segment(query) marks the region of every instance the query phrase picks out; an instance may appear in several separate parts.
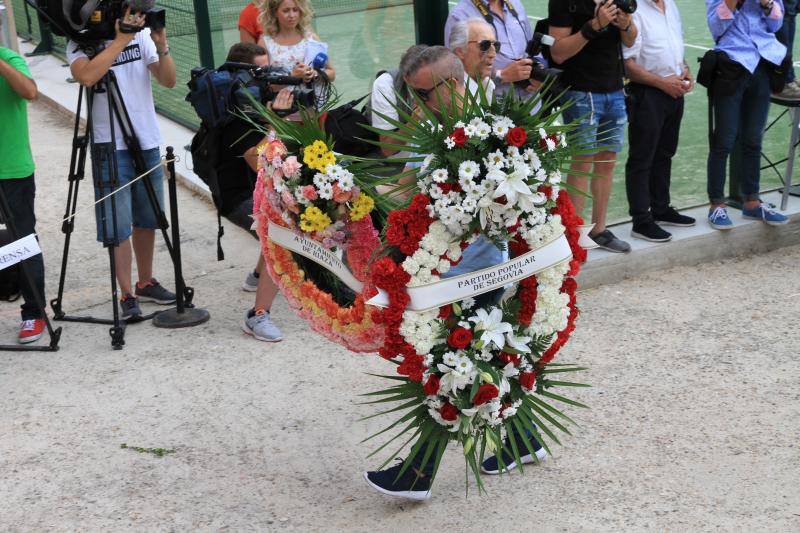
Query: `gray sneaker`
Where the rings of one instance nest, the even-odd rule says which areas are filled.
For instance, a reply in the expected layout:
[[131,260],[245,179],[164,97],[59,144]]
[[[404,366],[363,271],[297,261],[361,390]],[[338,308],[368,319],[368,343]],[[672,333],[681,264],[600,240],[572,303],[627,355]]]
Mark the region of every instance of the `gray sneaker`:
[[135,289],[135,296],[142,302],[153,302],[164,305],[175,303],[177,296],[166,289],[153,277],[144,287],[140,287],[138,282]]
[[599,247],[608,251],[618,253],[628,253],[631,249],[630,244],[617,238],[610,230],[607,229],[596,235],[590,237]]
[[259,279],[254,272],[249,272],[242,286],[242,290],[246,292],[256,292],[258,287]]
[[783,100],[800,100],[800,84],[796,81],[792,81],[794,82],[787,83],[782,91],[775,96]]
[[242,324],[242,328],[245,333],[252,336],[258,340],[269,342],[277,342],[282,340],[282,334],[278,327],[271,321],[269,312],[263,310],[259,310],[255,312],[251,310],[246,313]]
[[121,316],[123,319],[127,319],[141,316],[141,311],[138,299],[129,293],[126,293],[120,302]]

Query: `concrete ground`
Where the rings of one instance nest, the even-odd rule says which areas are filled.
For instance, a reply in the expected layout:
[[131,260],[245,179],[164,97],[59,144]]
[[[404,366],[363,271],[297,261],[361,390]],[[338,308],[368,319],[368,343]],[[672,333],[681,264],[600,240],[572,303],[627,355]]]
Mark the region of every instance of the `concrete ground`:
[[[375,410],[358,404],[358,394],[384,385],[365,373],[390,373],[393,366],[373,355],[354,355],[310,332],[279,297],[273,312],[287,339],[278,345],[256,342],[239,331],[240,319],[253,297],[238,288],[257,257],[256,243],[250,236],[227,223],[226,262],[215,262],[216,217],[208,204],[181,189],[180,202],[185,277],[197,290],[196,303],[212,312],[209,324],[186,330],[160,330],[147,323],[129,326],[124,351],[111,351],[107,327],[66,323],[59,353],[0,353],[0,528],[12,531],[73,530],[91,531],[232,530],[291,531],[800,531],[800,349],[800,247],[786,248],[761,256],[662,272],[580,293],[582,318],[560,360],[590,366],[583,379],[594,386],[578,395],[592,410],[568,410],[581,424],[556,452],[556,457],[520,475],[487,479],[488,496],[465,495],[464,466],[458,450],[448,451],[430,503],[418,505],[398,502],[371,491],[360,473],[380,462],[364,458],[371,449],[358,443],[388,420],[357,421]],[[40,104],[31,106],[31,131],[37,165],[39,230],[46,259],[49,297],[55,296],[63,241],[59,225],[64,209],[71,130],[69,122]],[[71,313],[110,314],[107,256],[93,238],[93,213],[79,214],[67,276],[64,308]],[[0,343],[14,340],[17,304],[0,305]],[[159,245],[157,276],[171,286],[171,270],[164,247]],[[124,445],[174,450],[163,457],[120,447]],[[84,181],[79,205],[91,203],[90,184]]]

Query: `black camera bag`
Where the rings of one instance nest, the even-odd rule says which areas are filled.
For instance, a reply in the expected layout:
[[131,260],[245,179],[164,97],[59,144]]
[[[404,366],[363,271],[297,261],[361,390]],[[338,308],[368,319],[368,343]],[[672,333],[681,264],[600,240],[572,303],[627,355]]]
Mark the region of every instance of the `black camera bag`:
[[369,125],[369,121],[361,110],[356,107],[369,95],[365,95],[348,103],[324,113],[321,119],[322,125],[326,133],[332,136],[334,140],[334,150],[339,153],[352,156],[363,157],[373,151],[375,145],[369,141],[378,142],[378,135],[374,132],[369,130],[363,125]]

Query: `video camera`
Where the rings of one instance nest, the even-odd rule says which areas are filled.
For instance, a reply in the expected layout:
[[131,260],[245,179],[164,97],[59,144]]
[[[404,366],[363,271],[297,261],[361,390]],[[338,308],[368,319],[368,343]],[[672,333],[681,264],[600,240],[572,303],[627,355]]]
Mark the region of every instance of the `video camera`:
[[128,6],[132,13],[143,13],[145,17],[145,27],[158,31],[166,26],[166,9],[155,7],[155,0],[37,0],[38,7],[44,11],[52,26],[53,33],[73,40],[78,43],[93,43],[113,39],[116,34],[116,21],[120,19],[120,31],[124,33],[135,33],[142,28],[125,24],[122,19]]
[[559,82],[564,70],[546,67],[539,62],[536,57],[542,54],[544,46],[551,46],[555,43],[555,39],[551,36],[540,32],[535,32],[532,39],[528,43],[526,47],[526,55],[533,61],[531,74],[529,80],[521,80],[514,83],[521,87],[527,87],[531,81],[537,81],[543,83],[552,79],[552,84],[550,87],[550,91],[556,94],[563,92],[563,88]]
[[316,102],[313,88],[304,83],[302,78],[290,76],[287,71],[278,67],[260,67],[247,63],[227,62],[217,69],[198,67],[191,70],[191,80],[187,83],[190,91],[186,98],[194,108],[199,118],[210,127],[219,127],[228,124],[234,117],[237,111],[257,120],[261,118],[252,105],[253,100],[263,105],[275,99],[280,88],[291,85],[294,101],[291,110],[275,111],[280,115],[287,115],[298,110],[300,106],[312,108]]

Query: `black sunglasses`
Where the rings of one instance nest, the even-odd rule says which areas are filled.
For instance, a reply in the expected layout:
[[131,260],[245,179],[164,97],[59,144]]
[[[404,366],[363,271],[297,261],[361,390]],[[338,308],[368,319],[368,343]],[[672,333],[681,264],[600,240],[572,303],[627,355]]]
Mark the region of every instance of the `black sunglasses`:
[[494,46],[496,52],[499,53],[501,48],[501,44],[499,41],[487,40],[482,40],[480,41],[474,40],[470,41],[467,43],[478,43],[480,52],[484,53],[488,52],[491,46]]
[[439,82],[433,87],[429,89],[423,89],[411,87],[411,88],[423,102],[428,102],[432,93],[441,85],[445,83],[450,80],[443,79]]

